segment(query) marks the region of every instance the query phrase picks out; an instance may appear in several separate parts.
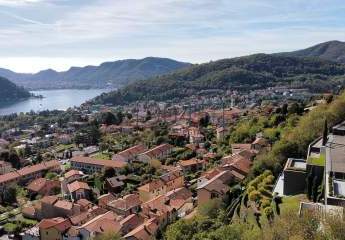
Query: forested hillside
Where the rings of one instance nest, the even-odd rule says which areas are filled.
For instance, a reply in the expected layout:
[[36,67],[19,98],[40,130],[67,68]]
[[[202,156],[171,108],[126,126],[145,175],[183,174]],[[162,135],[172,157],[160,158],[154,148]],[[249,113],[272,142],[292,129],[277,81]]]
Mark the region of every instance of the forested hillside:
[[31,94],[23,88],[18,86],[11,82],[7,79],[2,77],[0,77],[0,102],[9,101],[27,98],[31,96]]
[[232,89],[243,91],[247,91],[251,89],[260,89],[280,85],[278,86],[287,85],[297,87],[307,87],[316,92],[321,91],[329,90],[338,85],[344,85],[344,81],[345,65],[324,60],[309,58],[286,57],[282,56],[261,54],[257,54],[238,58],[226,59],[199,65],[194,65],[188,68],[167,75],[161,76],[147,80],[144,85],[140,82],[136,82],[120,90],[101,95],[94,100],[98,103],[125,104],[133,101],[146,99],[163,100],[186,97],[197,93],[202,90],[217,89],[227,90]]
[[341,63],[345,63],[345,42],[337,41],[330,41],[322,43],[321,43],[311,47],[304,49],[296,51],[277,54],[283,56],[304,57],[314,57]]
[[134,81],[169,73],[182,68],[187,67],[191,64],[187,63],[179,62],[171,59],[165,58],[148,57],[143,59],[130,59],[103,63],[98,66],[72,67],[66,71],[60,72],[50,69],[44,70],[34,74],[28,74],[16,73],[6,69],[0,69],[0,75],[9,79],[19,85],[31,89],[82,88],[104,88],[109,86],[114,87],[123,86]]

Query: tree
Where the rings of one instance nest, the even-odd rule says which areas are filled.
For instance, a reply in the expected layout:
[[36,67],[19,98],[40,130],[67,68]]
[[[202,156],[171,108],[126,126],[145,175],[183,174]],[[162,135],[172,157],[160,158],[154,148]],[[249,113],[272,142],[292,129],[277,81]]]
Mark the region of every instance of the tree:
[[109,112],[103,112],[101,115],[101,122],[106,125],[109,125],[116,124],[118,121],[117,117],[112,113],[108,111]]

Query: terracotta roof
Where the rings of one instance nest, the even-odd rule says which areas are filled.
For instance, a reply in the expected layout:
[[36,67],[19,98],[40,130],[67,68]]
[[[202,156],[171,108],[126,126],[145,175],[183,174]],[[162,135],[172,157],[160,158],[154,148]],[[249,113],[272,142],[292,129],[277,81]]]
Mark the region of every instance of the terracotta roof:
[[224,184],[220,179],[222,176],[223,175],[228,173],[228,171],[224,171],[215,176],[211,179],[206,182],[196,189],[205,189],[209,191],[215,191],[222,194],[226,193],[230,188],[229,186]]
[[62,218],[58,217],[60,218],[44,219],[38,225],[40,229],[45,229],[54,228],[58,230],[59,232],[63,232],[67,230],[67,229],[71,227],[71,222],[70,224],[69,220]]
[[128,195],[127,195],[122,198],[109,202],[107,205],[111,207],[125,211],[134,207],[138,206],[142,203],[139,198],[139,195],[135,194],[130,194]]
[[141,154],[144,155],[145,155],[151,158],[155,158],[161,154],[163,153],[163,154],[169,150],[173,148],[173,146],[169,144],[162,144],[160,145],[155,147]]
[[160,178],[164,183],[166,183],[174,180],[182,176],[183,176],[183,172],[180,170],[174,170],[176,171],[172,171],[162,175]]
[[80,227],[79,229],[86,229],[88,232],[93,233],[102,233],[111,231],[114,232],[119,232],[119,231],[121,227],[118,221],[117,220],[117,215],[110,211],[106,213],[98,216],[94,218]]
[[264,138],[256,138],[252,144],[256,144],[264,146],[267,145],[267,140]]
[[97,165],[103,167],[118,168],[122,168],[127,165],[126,164],[125,162],[108,160],[103,160],[91,158],[90,157],[76,156],[71,159],[71,162],[75,162],[87,164],[93,165]]
[[21,177],[18,173],[19,172],[14,171],[14,172],[7,173],[2,175],[0,175],[0,183],[2,183],[14,180]]
[[204,164],[205,162],[202,160],[197,159],[193,158],[194,159],[185,160],[181,160],[177,163],[183,167],[191,166],[200,164]]
[[27,189],[33,192],[38,192],[44,187],[47,182],[47,179],[43,178],[39,178],[34,180],[27,186]]
[[124,228],[130,227],[132,229],[136,228],[138,226],[144,222],[143,216],[142,218],[139,214],[131,214],[120,221],[120,225]]
[[134,238],[140,240],[150,240],[156,233],[159,227],[158,224],[157,220],[155,218],[151,218],[146,222],[142,224],[124,236],[125,239],[132,239]]
[[79,181],[75,181],[69,184],[67,184],[67,187],[70,193],[72,193],[80,189],[89,190],[90,190],[90,188],[88,184],[84,182]]
[[231,144],[232,149],[232,153],[235,153],[242,150],[250,150],[251,148],[251,144]]
[[138,187],[138,190],[142,191],[151,192],[164,186],[164,182],[161,180],[159,179],[155,179],[157,180],[152,180],[152,181],[142,186]]
[[139,144],[122,151],[114,155],[112,159],[115,160],[116,160],[119,155],[121,157],[127,159],[133,158],[142,153],[146,151],[148,149],[143,145]]
[[124,185],[124,182],[119,179],[119,177],[115,176],[116,177],[108,178],[107,177],[106,182],[110,184],[110,186],[115,188],[116,187],[120,187]]
[[73,203],[66,200],[58,200],[54,205],[55,207],[67,210],[72,210],[73,206]]
[[169,198],[170,200],[173,199],[181,199],[185,200],[191,198],[192,196],[192,192],[185,187],[180,187],[182,188],[175,189],[171,191],[166,193],[165,196]]
[[44,203],[53,205],[58,199],[58,197],[54,196],[46,196],[44,197],[40,200],[43,204]]
[[93,202],[91,202],[86,199],[79,199],[76,203],[81,206],[83,207],[87,207],[93,204],[91,203]]
[[35,217],[36,211],[36,209],[32,206],[26,206],[28,207],[24,207],[21,212],[22,212],[22,214],[33,217]]
[[48,170],[56,167],[60,167],[60,165],[59,161],[55,160],[53,160],[51,161],[43,162],[32,166],[28,166],[23,168],[19,170],[18,171],[19,174],[23,176],[25,176],[34,173],[39,172],[44,170]]
[[71,170],[66,173],[64,175],[65,178],[69,178],[76,175],[83,175],[85,174],[81,171],[75,170]]

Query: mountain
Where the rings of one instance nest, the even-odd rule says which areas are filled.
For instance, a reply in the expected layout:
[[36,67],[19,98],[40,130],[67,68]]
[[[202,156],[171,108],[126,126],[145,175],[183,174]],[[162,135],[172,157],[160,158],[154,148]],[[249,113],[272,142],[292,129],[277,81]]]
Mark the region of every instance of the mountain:
[[283,56],[298,57],[315,57],[323,59],[337,62],[341,63],[345,63],[345,42],[337,41],[331,41],[327,42],[321,43],[311,47],[301,50],[290,52],[283,53],[279,53],[279,55]]
[[103,88],[108,86],[117,87],[126,85],[137,80],[142,80],[156,76],[169,73],[182,68],[190,66],[192,64],[176,61],[171,59],[163,58],[148,57],[146,58],[137,60],[133,59],[123,60],[111,62],[105,62],[98,66],[72,67],[67,71],[59,72],[49,69],[33,74],[16,73],[6,69],[0,69],[0,75],[9,79],[18,85],[23,86],[29,89],[41,89],[64,88]]
[[315,92],[329,90],[336,86],[345,84],[345,65],[321,59],[309,58],[287,57],[283,56],[262,54],[256,54],[254,55],[229,59],[225,59],[199,65],[194,65],[188,68],[166,75],[153,78],[145,81],[145,84],[138,82],[133,83],[119,90],[104,94],[94,99],[94,103],[113,104],[125,104],[142,99],[164,100],[187,97],[202,92],[206,90],[219,89],[224,91],[229,89],[243,91],[248,91],[252,89],[263,89],[272,86],[281,86],[286,85],[296,87],[307,87]]
[[19,87],[7,79],[2,77],[0,77],[0,102],[12,101],[22,99],[28,98],[32,95],[22,87]]

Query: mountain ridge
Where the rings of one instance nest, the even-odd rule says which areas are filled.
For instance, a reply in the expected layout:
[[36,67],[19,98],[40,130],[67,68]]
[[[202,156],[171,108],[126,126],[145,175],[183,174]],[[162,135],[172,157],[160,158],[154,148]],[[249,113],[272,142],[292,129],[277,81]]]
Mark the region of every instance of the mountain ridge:
[[31,89],[35,86],[35,89],[64,88],[104,88],[109,86],[114,87],[120,87],[137,80],[143,80],[155,76],[169,73],[171,72],[191,65],[190,63],[180,62],[169,58],[147,57],[142,59],[129,59],[114,61],[110,61],[102,63],[98,66],[90,65],[83,67],[70,67],[68,70],[59,72],[52,69],[43,70],[36,73],[17,73],[7,69],[0,68],[0,76],[7,78],[18,85]]
[[337,40],[331,40],[333,41],[329,41],[317,44],[307,48],[295,51],[289,52],[287,52],[277,53],[277,55],[293,57],[315,57],[336,62],[345,64],[345,42],[344,42]]
[[121,105],[130,103],[139,100],[144,100],[149,97],[154,100],[161,101],[177,98],[181,98],[197,94],[204,90],[214,89],[248,91],[252,89],[264,89],[268,87],[279,85],[286,85],[298,87],[307,87],[312,91],[316,91],[329,90],[338,85],[345,85],[345,65],[331,61],[315,58],[290,57],[277,55],[265,54],[256,54],[247,56],[220,60],[193,66],[166,75],[153,78],[146,80],[144,85],[139,82],[135,82],[121,89],[99,96],[94,99],[94,103]]

